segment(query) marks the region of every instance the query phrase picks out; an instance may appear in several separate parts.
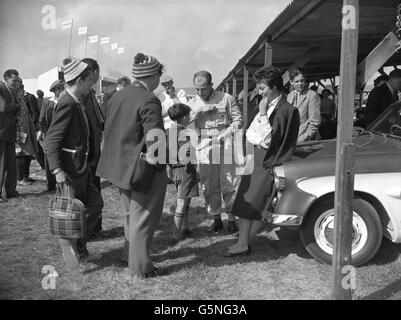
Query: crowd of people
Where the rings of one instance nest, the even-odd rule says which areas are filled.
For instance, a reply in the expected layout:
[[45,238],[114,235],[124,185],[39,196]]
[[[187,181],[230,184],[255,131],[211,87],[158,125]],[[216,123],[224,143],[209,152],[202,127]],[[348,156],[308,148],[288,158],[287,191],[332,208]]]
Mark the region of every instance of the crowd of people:
[[[202,70],[194,73],[193,82],[197,95],[191,96],[175,88],[173,78],[164,72],[164,67],[155,57],[139,53],[135,56],[132,68],[132,82],[127,76],[119,79],[115,90],[104,94],[102,101],[98,101],[93,87],[98,82],[100,70],[98,63],[89,57],[81,60],[71,57],[63,60],[63,79],[56,79],[49,89],[54,95],[51,99],[44,99],[42,90],[37,91],[38,98],[26,92],[17,70],[9,69],[4,74],[4,82],[0,83],[0,202],[19,196],[15,186],[30,184],[29,169],[32,159],[36,158],[46,173],[48,191],[54,191],[57,184],[69,186],[73,196],[82,201],[86,208],[85,238],[78,239],[60,238],[63,257],[68,266],[75,267],[82,261],[100,259],[100,254],[89,253],[86,245],[90,238],[102,230],[102,210],[105,205],[101,193],[100,178],[107,180],[118,190],[124,226],[125,244],[121,259],[127,263],[131,274],[147,277],[157,276],[166,272],[155,267],[150,257],[150,250],[154,233],[158,226],[169,181],[175,184],[177,200],[172,222],[173,228],[170,245],[174,245],[191,234],[189,211],[191,199],[200,195],[198,184],[201,186],[207,212],[214,218],[209,232],[218,233],[224,229],[222,213],[228,213],[227,229],[230,234],[239,231],[238,241],[227,249],[225,256],[230,257],[251,253],[250,239],[263,228],[262,217],[266,202],[272,192],[273,180],[273,167],[291,159],[292,154],[297,143],[321,138],[320,123],[332,121],[337,109],[329,90],[323,90],[321,97],[308,86],[307,74],[299,69],[290,71],[290,82],[293,89],[287,96],[280,70],[272,66],[259,69],[253,76],[258,92],[258,103],[249,122],[244,124],[242,111],[237,99],[228,93],[214,90],[211,72]],[[383,86],[370,94],[374,102],[387,87],[391,93],[401,88],[401,71],[393,71]],[[237,133],[246,133],[238,148],[235,137]],[[158,97],[153,93],[160,83],[164,92]],[[376,108],[373,101],[368,101],[368,115]],[[253,169],[239,175],[237,167]],[[242,146],[251,146],[251,156],[247,155]],[[392,101],[396,98],[392,93],[387,99]]]

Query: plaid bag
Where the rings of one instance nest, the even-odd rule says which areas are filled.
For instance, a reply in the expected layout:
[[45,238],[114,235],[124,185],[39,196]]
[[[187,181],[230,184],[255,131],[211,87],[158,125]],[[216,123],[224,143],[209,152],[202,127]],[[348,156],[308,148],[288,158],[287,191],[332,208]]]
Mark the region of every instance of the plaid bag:
[[66,184],[57,184],[57,189],[54,198],[50,200],[50,210],[49,214],[50,226],[50,230],[52,234],[61,236],[62,238],[77,239],[84,238],[85,234],[86,209],[83,203],[79,200],[73,197],[70,189],[71,187]]

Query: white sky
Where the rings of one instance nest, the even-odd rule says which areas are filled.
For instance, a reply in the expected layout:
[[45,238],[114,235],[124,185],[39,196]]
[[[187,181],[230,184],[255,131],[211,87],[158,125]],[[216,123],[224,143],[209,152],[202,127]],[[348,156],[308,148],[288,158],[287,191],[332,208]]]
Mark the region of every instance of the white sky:
[[[108,45],[101,47],[99,60],[102,66],[106,65],[123,73],[131,76],[131,66],[135,53],[140,52],[153,55],[166,65],[167,72],[174,77],[176,86],[181,87],[191,86],[193,73],[201,69],[209,70],[213,76],[214,84],[218,85],[237,62],[249,49],[264,30],[288,4],[289,0],[159,0],[82,0],[59,1],[51,0],[0,0],[0,38],[2,42],[0,58],[0,69],[1,75],[6,69],[13,68],[18,70],[23,78],[33,78],[57,65],[61,64],[62,59],[68,56],[69,30],[61,30],[61,20],[74,19],[72,55],[83,59],[85,50],[84,37],[77,34],[78,27],[89,26],[89,35],[110,36],[113,43],[117,41],[119,45],[125,47],[125,53],[119,56],[110,54]],[[43,17],[41,10],[46,5],[52,5],[56,8],[57,30],[44,30],[41,25]],[[97,44],[88,44],[87,56],[96,58]]]

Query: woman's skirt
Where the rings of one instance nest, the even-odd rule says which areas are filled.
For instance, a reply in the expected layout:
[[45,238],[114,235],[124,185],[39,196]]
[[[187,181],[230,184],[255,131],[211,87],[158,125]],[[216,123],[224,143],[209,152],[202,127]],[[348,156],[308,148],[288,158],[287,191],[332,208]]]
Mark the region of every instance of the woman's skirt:
[[263,166],[263,161],[267,151],[266,149],[254,147],[254,169],[251,174],[242,176],[241,181],[231,212],[232,214],[241,218],[253,220],[261,220],[262,216],[262,211],[271,193],[274,180],[274,177],[270,169],[265,169]]

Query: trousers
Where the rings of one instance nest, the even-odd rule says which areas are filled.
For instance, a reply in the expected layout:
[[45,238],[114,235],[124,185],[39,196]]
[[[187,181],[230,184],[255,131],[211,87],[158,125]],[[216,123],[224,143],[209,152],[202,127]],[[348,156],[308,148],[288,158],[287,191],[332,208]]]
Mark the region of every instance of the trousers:
[[2,140],[0,140],[0,198],[2,193],[3,188],[4,186],[5,195],[8,196],[15,194],[16,190],[17,182],[17,167],[16,160],[15,143]]
[[149,191],[145,193],[130,190],[120,189],[121,213],[123,217],[124,225],[125,240],[129,243],[128,256],[128,265],[131,274],[142,276],[152,271],[154,267],[150,255],[150,249],[154,233],[158,226],[162,213],[164,200],[168,181],[166,171],[156,171],[153,178],[152,184]]

